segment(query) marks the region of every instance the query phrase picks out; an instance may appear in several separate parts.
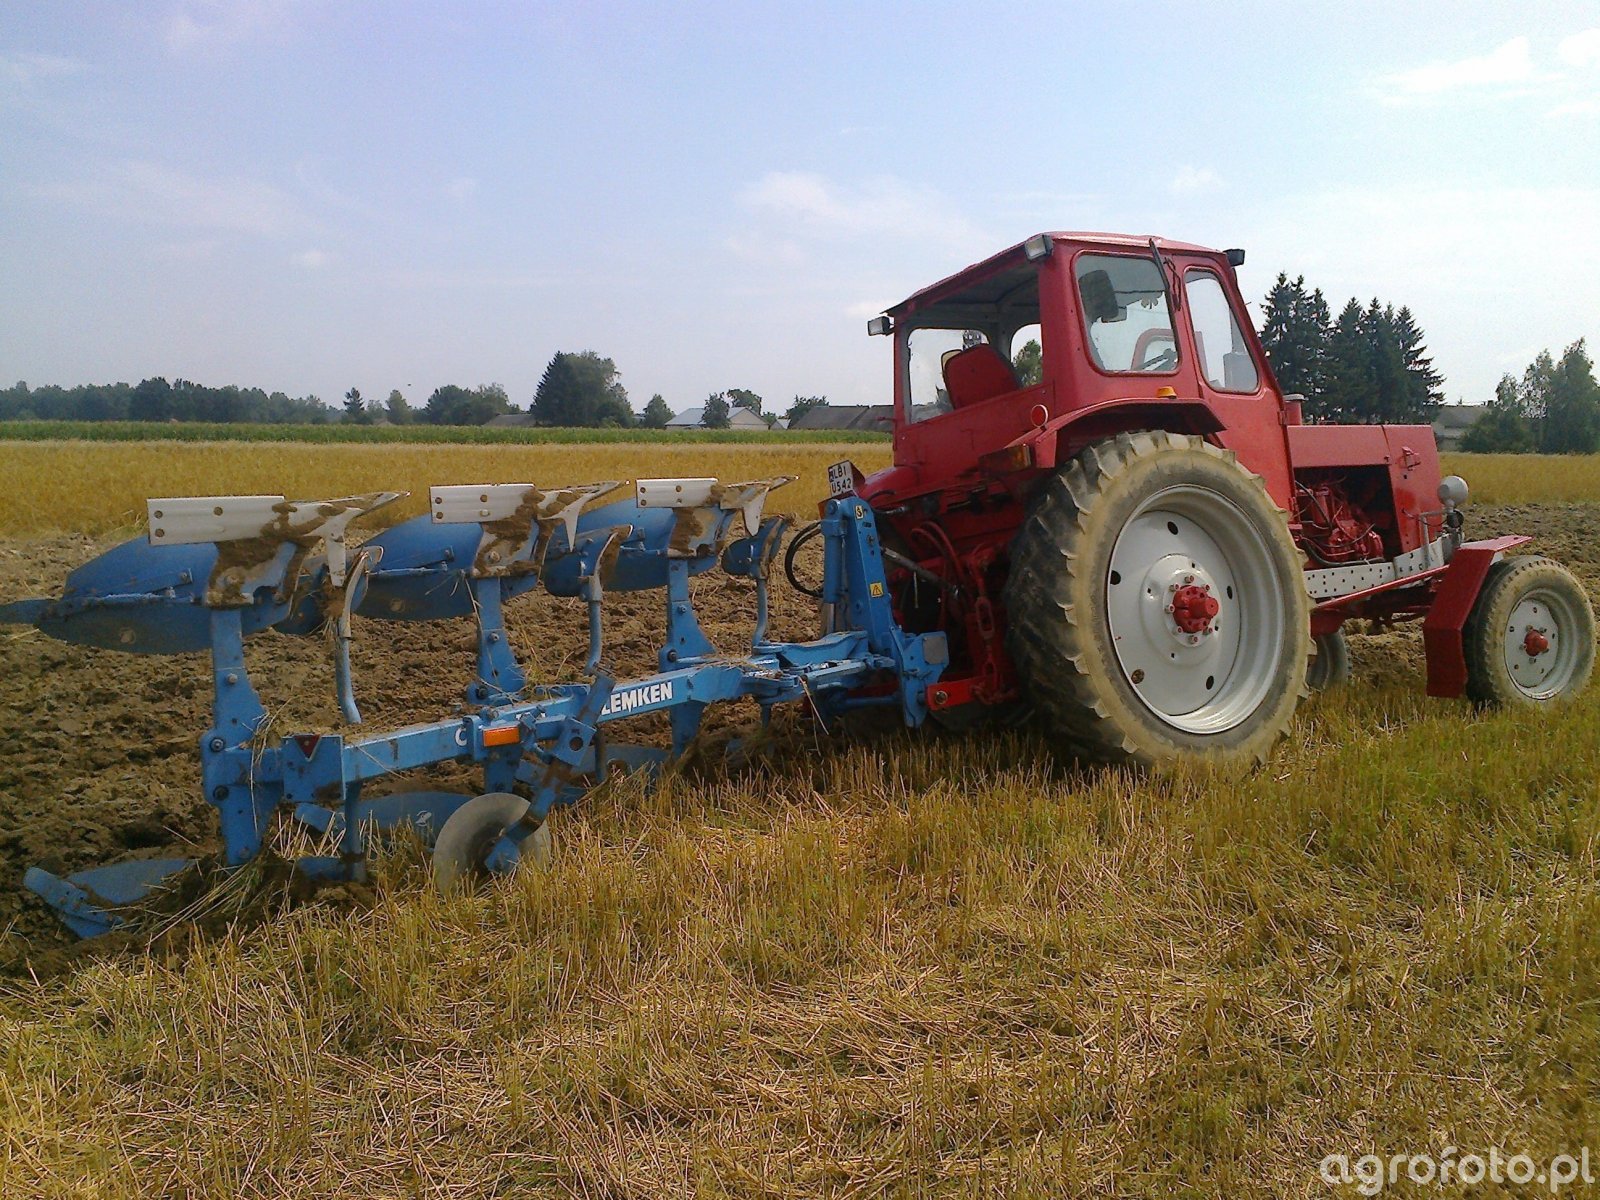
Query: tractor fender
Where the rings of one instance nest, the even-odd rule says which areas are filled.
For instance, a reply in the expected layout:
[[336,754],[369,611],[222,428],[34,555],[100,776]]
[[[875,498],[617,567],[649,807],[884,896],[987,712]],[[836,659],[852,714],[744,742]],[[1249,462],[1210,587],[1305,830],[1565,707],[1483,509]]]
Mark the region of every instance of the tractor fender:
[[1015,440],[1011,448],[1029,446],[1031,466],[1052,470],[1068,461],[1086,444],[1122,433],[1145,429],[1160,429],[1179,434],[1190,434],[1207,438],[1223,430],[1226,426],[1205,400],[1173,397],[1156,399],[1120,399],[1093,404],[1054,416]]

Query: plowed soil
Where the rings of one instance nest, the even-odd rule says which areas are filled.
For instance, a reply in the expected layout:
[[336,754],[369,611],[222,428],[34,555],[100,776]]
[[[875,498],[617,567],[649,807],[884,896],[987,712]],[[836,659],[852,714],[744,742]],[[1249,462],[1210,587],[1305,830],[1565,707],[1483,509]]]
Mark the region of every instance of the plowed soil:
[[[0,929],[6,933],[0,957],[12,962],[68,940],[44,906],[21,890],[21,876],[29,864],[63,872],[124,858],[204,855],[219,849],[215,814],[200,792],[196,741],[209,724],[210,682],[206,655],[138,656],[62,644],[30,629],[0,627]],[[358,694],[368,729],[379,730],[449,715],[459,706],[474,665],[472,626],[466,619],[444,623],[357,622],[354,657]],[[247,651],[253,677],[279,733],[329,731],[339,728],[327,648],[320,638],[294,638],[270,631],[249,640]],[[1467,530],[1472,537],[1519,531],[1537,537],[1532,549],[1568,563],[1594,594],[1600,594],[1600,539],[1594,531],[1600,505],[1546,505],[1475,509]],[[531,680],[575,679],[588,649],[583,605],[537,593],[510,604],[506,618]],[[0,602],[54,594],[67,572],[115,543],[78,536],[61,536],[42,540],[0,540]],[[608,595],[606,609],[606,664],[623,678],[651,672],[664,625],[661,593]],[[707,633],[725,651],[747,644],[754,611],[753,585],[713,571],[695,583],[696,602]],[[1357,677],[1421,687],[1421,634],[1413,629],[1353,639]],[[773,580],[773,633],[800,639],[815,632],[812,602]],[[754,722],[752,705],[710,710],[709,730]],[[633,722],[640,740],[665,743],[664,722]]]

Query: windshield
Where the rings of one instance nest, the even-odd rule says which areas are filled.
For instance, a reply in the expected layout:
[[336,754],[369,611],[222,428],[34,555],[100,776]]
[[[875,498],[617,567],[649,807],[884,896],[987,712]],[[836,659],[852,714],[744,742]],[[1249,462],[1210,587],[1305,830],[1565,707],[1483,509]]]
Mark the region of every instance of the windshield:
[[1160,269],[1151,258],[1085,254],[1076,259],[1075,274],[1090,351],[1096,365],[1105,371],[1156,374],[1172,373],[1177,368],[1178,350]]

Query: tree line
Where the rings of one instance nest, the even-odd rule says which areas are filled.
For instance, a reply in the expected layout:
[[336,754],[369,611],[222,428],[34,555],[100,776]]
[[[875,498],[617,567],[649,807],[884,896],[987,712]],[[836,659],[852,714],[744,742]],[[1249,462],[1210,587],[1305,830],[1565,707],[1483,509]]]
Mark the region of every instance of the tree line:
[[1568,346],[1558,361],[1546,349],[1528,366],[1520,380],[1506,373],[1497,386],[1495,396],[1462,438],[1461,448],[1467,452],[1552,453],[1593,453],[1600,450],[1600,388],[1583,338]]
[[1335,319],[1321,289],[1308,290],[1303,276],[1291,280],[1282,272],[1265,298],[1261,337],[1283,392],[1305,397],[1304,415],[1308,421],[1335,423],[1429,423],[1443,400],[1443,378],[1427,353],[1424,334],[1410,309],[1372,300],[1365,305],[1352,297]]
[[[357,386],[349,389],[337,409],[313,394],[301,397],[236,386],[210,387],[182,379],[149,378],[134,384],[29,387],[25,381],[0,391],[0,420],[130,421],[277,424],[424,424],[454,426],[482,425],[506,413],[528,413],[539,426],[605,428],[664,428],[676,414],[658,392],[639,414],[634,411],[613,360],[588,350],[553,355],[526,410],[515,407],[503,385],[492,383],[469,388],[451,384],[436,388],[422,405],[414,407],[399,389],[391,390],[386,401],[368,400]],[[772,427],[777,417],[763,413],[764,398],[749,389],[734,388],[711,394],[703,406],[705,428],[728,428],[733,408],[747,408]],[[786,415],[791,418],[827,401],[825,396],[796,396]]]

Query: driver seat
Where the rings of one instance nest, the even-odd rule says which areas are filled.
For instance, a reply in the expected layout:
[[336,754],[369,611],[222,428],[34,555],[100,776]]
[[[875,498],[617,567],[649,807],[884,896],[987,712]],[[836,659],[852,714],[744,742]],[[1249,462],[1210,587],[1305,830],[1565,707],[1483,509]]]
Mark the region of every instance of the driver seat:
[[958,409],[973,405],[1019,389],[1019,383],[1012,365],[989,343],[981,343],[947,357],[943,365],[945,389],[953,408]]

